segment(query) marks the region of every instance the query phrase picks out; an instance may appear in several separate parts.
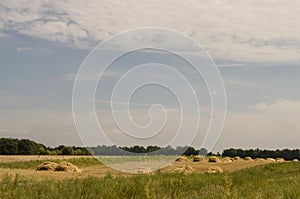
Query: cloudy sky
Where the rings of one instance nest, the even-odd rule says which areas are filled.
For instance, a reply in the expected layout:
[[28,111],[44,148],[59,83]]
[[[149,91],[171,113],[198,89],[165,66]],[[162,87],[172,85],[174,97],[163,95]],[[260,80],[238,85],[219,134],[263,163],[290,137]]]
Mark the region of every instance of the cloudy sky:
[[[115,34],[131,29],[147,27],[162,27],[180,32],[200,43],[211,56],[219,68],[225,85],[227,97],[227,116],[222,134],[213,151],[220,151],[227,147],[260,148],[299,148],[300,128],[300,46],[300,2],[268,0],[262,1],[219,1],[195,0],[181,1],[177,0],[127,1],[74,1],[68,0],[56,1],[38,0],[28,1],[1,0],[0,8],[0,137],[8,137],[29,138],[53,147],[60,144],[73,145],[82,145],[74,124],[72,113],[72,93],[75,76],[82,62],[92,49],[100,42]],[[145,63],[151,59],[157,59],[172,65],[185,71],[185,76],[197,85],[199,81],[194,81],[192,71],[186,63],[165,57],[164,53],[152,52],[139,52],[116,63],[106,73],[106,80],[103,85],[97,89],[96,106],[99,118],[103,119],[106,133],[119,145],[123,139],[120,130],[115,127],[109,114],[109,98],[103,96],[109,94],[113,84],[130,66]],[[132,116],[136,123],[144,125],[149,121],[147,110],[150,104],[156,103],[163,104],[169,114],[165,131],[168,136],[178,128],[179,119],[176,101],[172,95],[161,88],[156,88],[149,86],[140,95],[138,91],[133,97]],[[194,89],[201,102],[199,107],[203,110],[199,134],[192,145],[200,146],[203,138],[203,133],[209,121],[209,101],[203,80]]]

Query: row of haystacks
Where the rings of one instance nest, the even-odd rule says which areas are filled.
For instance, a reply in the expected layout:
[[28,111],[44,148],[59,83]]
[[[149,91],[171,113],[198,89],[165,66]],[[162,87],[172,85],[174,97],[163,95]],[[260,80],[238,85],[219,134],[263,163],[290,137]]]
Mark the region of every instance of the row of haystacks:
[[[265,158],[267,159],[261,158],[257,158],[253,159],[250,157],[240,158],[242,157],[237,156],[233,158],[232,157],[228,157],[220,158],[216,156],[205,157],[197,155],[193,157],[193,161],[188,158],[184,156],[179,157],[174,161],[179,162],[189,162],[191,161],[195,162],[199,162],[206,161],[214,163],[230,163],[234,161],[242,161],[240,160],[249,161],[267,162],[274,163],[278,163],[285,162],[285,159],[283,158],[275,158],[277,159],[271,158]],[[297,159],[293,160],[296,161],[297,161]]]
[[42,164],[38,165],[39,166],[35,169],[38,171],[58,171],[75,172],[80,172],[80,169],[76,166],[73,164],[69,162],[62,162],[58,163],[52,162],[43,162]]

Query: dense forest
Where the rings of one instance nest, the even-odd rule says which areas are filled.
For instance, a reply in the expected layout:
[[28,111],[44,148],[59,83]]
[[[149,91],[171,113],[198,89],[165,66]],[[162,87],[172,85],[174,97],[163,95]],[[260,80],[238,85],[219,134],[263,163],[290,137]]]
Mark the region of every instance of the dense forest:
[[225,149],[221,155],[220,153],[214,154],[203,148],[199,149],[195,149],[194,147],[183,146],[185,147],[179,146],[175,148],[168,146],[164,147],[154,146],[147,146],[149,147],[138,146],[124,147],[99,145],[94,147],[85,147],[67,146],[61,145],[57,147],[48,147],[42,144],[34,142],[34,141],[27,139],[0,138],[0,155],[92,155],[90,154],[97,155],[184,155],[188,156],[195,155],[216,155],[230,157],[234,157],[239,156],[243,158],[245,157],[258,158],[283,158],[287,160],[300,159],[300,150],[298,149],[269,150],[253,149],[249,149],[245,150],[241,149]]

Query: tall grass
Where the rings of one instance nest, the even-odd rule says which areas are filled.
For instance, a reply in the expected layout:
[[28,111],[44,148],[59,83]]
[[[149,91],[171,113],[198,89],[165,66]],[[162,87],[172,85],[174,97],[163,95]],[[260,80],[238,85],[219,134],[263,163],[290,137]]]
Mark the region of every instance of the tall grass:
[[23,179],[18,176],[13,176],[5,175],[0,182],[0,198],[103,198],[107,199],[122,198],[192,198],[300,198],[300,163],[292,163],[269,164],[270,165],[259,166],[231,173],[219,174],[200,174],[162,173],[158,172],[152,175],[137,175],[128,177],[124,176],[113,177],[110,173],[103,178],[89,177],[82,179],[67,179],[58,181],[50,180]]

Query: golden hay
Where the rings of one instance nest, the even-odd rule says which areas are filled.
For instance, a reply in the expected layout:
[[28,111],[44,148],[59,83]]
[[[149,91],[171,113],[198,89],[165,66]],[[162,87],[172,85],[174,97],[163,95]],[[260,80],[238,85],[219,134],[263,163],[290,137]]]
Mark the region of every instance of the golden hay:
[[234,160],[236,161],[241,160],[241,157],[237,156],[233,158],[235,159]]
[[193,162],[197,162],[204,161],[204,157],[202,156],[194,156],[193,161]]
[[250,157],[245,157],[244,160],[248,161],[252,161],[254,160]]
[[273,158],[266,158],[267,163],[268,162],[275,163],[277,161]]
[[212,173],[223,173],[223,169],[217,166],[213,166],[209,168],[204,172],[209,173],[211,174]]
[[220,163],[221,161],[218,157],[214,156],[210,156],[212,157],[209,157],[208,162]]
[[283,158],[276,158],[276,162],[281,163],[281,162],[285,162],[285,159]]
[[57,163],[53,162],[43,162],[42,164],[38,165],[39,166],[35,169],[38,171],[55,171],[58,165]]
[[223,159],[223,163],[229,163],[233,162],[231,158],[227,157],[226,157],[224,158]]
[[259,161],[262,162],[267,161],[263,158],[255,158],[255,161]]
[[183,166],[182,166],[174,169],[173,172],[177,172],[186,174],[193,173],[195,171],[191,166],[187,165]]
[[45,162],[39,165],[38,166],[36,170],[39,171],[63,171],[76,172],[80,172],[80,169],[76,166],[71,163],[67,162],[56,163],[54,162]]
[[75,172],[80,172],[80,169],[76,166],[69,162],[60,162],[57,166],[55,170],[56,171],[60,171]]
[[189,162],[190,161],[187,157],[181,156],[182,157],[178,157],[175,161],[180,162]]

